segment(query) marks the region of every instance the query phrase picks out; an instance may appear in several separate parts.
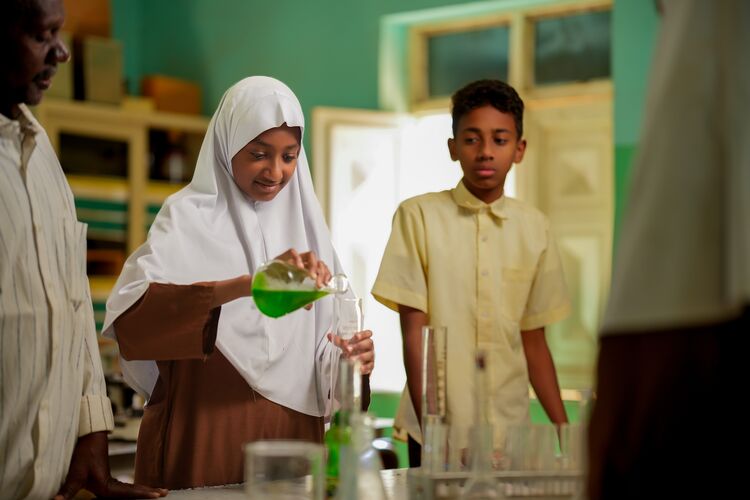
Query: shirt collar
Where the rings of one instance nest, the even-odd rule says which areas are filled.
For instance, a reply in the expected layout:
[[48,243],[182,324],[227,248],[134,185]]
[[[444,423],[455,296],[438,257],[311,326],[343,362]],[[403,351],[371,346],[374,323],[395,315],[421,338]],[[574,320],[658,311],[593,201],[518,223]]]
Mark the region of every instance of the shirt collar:
[[39,131],[39,129],[33,116],[25,104],[19,104],[20,113],[17,119],[13,120],[0,113],[0,135],[7,136],[18,136],[19,134],[24,135],[28,133],[35,134]]
[[505,203],[506,197],[504,195],[490,204],[488,204],[477,198],[467,189],[462,180],[460,180],[455,188],[450,192],[455,203],[459,206],[475,212],[487,210],[494,216],[500,219],[507,218]]

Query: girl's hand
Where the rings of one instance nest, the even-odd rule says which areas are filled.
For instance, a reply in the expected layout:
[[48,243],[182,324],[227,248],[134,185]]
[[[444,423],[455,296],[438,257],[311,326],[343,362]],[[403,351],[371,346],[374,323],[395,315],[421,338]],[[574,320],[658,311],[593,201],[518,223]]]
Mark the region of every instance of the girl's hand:
[[329,269],[325,263],[317,258],[316,254],[312,251],[300,253],[293,249],[290,249],[275,258],[277,260],[281,260],[297,267],[301,269],[305,269],[308,273],[316,282],[316,286],[319,288],[326,284],[331,278],[331,274]]
[[337,347],[341,350],[345,358],[359,361],[361,365],[361,374],[366,375],[371,373],[374,367],[374,361],[375,357],[374,348],[374,343],[372,339],[372,332],[368,330],[357,333],[349,339],[344,339],[332,333],[328,333],[328,339]]

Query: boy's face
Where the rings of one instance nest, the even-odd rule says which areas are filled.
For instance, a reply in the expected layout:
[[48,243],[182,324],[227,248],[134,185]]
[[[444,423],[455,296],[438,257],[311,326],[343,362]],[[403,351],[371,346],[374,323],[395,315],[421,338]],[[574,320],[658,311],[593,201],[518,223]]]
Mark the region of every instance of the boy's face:
[[44,91],[50,87],[51,81],[57,70],[57,64],[68,60],[70,53],[59,37],[59,31],[64,21],[62,0],[32,0],[27,19],[17,19],[1,37],[5,42],[4,55],[0,57],[0,72],[2,76],[0,87],[2,94],[2,113],[15,115],[18,111],[18,104],[23,103],[34,105],[40,103]]
[[459,161],[464,175],[462,181],[468,190],[475,196],[486,203],[491,203],[502,196],[505,179],[513,164],[522,161],[527,141],[519,139],[514,119],[511,114],[502,112],[489,104],[475,109],[460,118],[457,129],[456,137],[448,140],[448,147],[453,161]]
[[254,201],[271,201],[284,188],[294,174],[300,149],[301,132],[299,127],[289,127],[285,123],[282,126],[267,130],[251,141],[232,158],[231,164],[234,181],[241,190]]

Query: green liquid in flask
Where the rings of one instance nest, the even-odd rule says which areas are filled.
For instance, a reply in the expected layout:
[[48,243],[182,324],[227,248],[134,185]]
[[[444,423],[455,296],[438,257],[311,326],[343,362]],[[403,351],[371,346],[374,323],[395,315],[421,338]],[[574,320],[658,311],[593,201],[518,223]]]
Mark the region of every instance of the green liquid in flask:
[[255,303],[260,311],[267,316],[277,318],[294,311],[322,297],[328,295],[328,292],[323,290],[290,290],[270,289],[266,288],[266,281],[262,275],[257,275],[252,284],[252,292]]

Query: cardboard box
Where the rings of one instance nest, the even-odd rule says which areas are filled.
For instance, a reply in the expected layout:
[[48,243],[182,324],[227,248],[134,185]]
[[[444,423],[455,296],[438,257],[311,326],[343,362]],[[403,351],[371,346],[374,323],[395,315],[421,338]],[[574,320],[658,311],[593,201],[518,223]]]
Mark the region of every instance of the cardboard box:
[[155,106],[152,99],[140,96],[125,95],[121,104],[121,109],[123,110],[144,113],[149,113],[155,111]]
[[60,38],[71,53],[71,57],[67,62],[58,64],[57,68],[57,72],[52,81],[52,86],[45,92],[45,96],[58,99],[66,99],[71,100],[74,96],[74,70],[73,39],[71,33],[67,32],[60,32]]
[[122,43],[117,40],[99,37],[87,36],[75,45],[78,50],[75,76],[76,98],[94,102],[113,104],[119,104],[122,100],[124,94],[123,87],[123,60]]
[[111,15],[110,0],[64,0],[65,18],[65,30],[73,34],[76,38],[80,37],[89,36],[109,37],[111,33]]
[[180,113],[193,114],[200,114],[201,110],[201,88],[196,84],[188,81],[161,75],[150,75],[143,78],[141,84],[142,95],[152,98],[157,110]]

